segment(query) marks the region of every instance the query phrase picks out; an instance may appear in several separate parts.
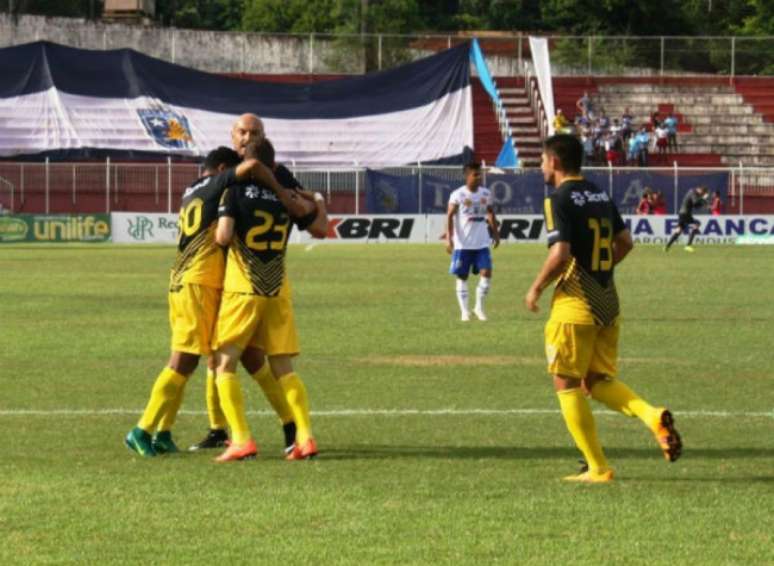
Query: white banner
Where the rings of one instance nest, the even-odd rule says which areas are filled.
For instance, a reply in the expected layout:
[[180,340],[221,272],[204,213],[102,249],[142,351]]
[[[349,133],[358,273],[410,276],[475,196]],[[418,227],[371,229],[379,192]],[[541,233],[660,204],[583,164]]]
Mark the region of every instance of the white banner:
[[[329,217],[327,238],[323,240],[314,239],[305,231],[294,230],[289,243],[302,244],[316,243],[335,244],[358,243],[417,243],[442,244],[446,228],[446,216],[442,214],[427,215],[338,215]],[[699,244],[774,244],[774,215],[712,216],[696,216],[700,223],[700,233],[694,241]],[[111,218],[114,243],[160,243],[177,244],[177,215],[148,213],[112,213]],[[498,218],[500,225],[499,232],[502,243],[546,243],[543,215],[519,215],[503,215]],[[624,215],[624,220],[637,243],[664,245],[678,224],[678,216],[640,216]]]
[[549,49],[547,38],[530,37],[529,40],[535,72],[538,82],[538,86],[546,116],[550,135],[554,135],[553,120],[555,112]]
[[176,244],[178,239],[178,214],[142,213],[111,213],[111,221],[113,232],[113,242],[118,243]]

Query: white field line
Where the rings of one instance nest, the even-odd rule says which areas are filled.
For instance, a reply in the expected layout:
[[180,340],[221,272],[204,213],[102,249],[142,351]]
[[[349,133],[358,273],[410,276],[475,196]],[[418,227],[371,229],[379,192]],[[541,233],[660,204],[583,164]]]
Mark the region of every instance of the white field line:
[[[422,416],[508,416],[560,415],[559,409],[540,409],[526,408],[504,409],[449,409],[345,409],[312,411],[312,417],[368,417],[372,416],[387,417]],[[0,416],[102,416],[125,415],[136,416],[142,414],[142,409],[63,409],[0,409]],[[698,418],[774,418],[774,411],[764,412],[690,410],[674,412],[677,417]],[[274,411],[246,411],[249,416],[275,416]],[[200,416],[207,415],[206,411],[181,410],[179,414]],[[605,415],[617,415],[614,411],[602,410],[594,413]]]

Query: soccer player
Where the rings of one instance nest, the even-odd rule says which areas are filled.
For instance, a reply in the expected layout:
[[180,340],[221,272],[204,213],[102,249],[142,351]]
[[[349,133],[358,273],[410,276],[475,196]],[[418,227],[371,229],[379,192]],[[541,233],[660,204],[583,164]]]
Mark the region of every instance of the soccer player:
[[468,303],[468,279],[470,271],[480,276],[476,291],[476,301],[474,313],[479,320],[486,321],[487,317],[484,310],[484,304],[491,285],[492,271],[492,261],[489,247],[493,242],[495,248],[499,246],[500,238],[490,190],[481,186],[481,167],[479,162],[470,162],[464,166],[465,185],[452,192],[449,201],[447,215],[446,250],[452,257],[449,272],[457,277],[456,290],[462,321],[470,321],[470,314]]
[[[271,372],[282,390],[296,427],[295,447],[287,457],[292,460],[314,457],[317,453],[316,443],[311,433],[308,399],[304,383],[294,371],[291,360],[299,351],[297,334],[293,318],[289,284],[285,271],[284,259],[291,221],[304,230],[307,226],[297,219],[309,218],[315,207],[304,198],[293,198],[293,193],[285,188],[290,199],[256,184],[242,183],[224,192],[216,236],[219,245],[228,246],[228,256],[222,301],[216,331],[218,393],[223,401],[222,382],[236,382],[236,364],[248,346],[264,350],[268,356]],[[233,437],[231,446],[217,459],[222,462],[253,456],[257,450],[246,422],[243,401],[235,396],[234,411],[223,409]]]
[[669,410],[652,407],[617,379],[617,347],[619,332],[619,303],[613,276],[615,266],[623,260],[633,247],[631,236],[609,196],[581,176],[582,148],[576,137],[556,134],[545,141],[541,167],[546,183],[555,187],[555,191],[544,202],[545,223],[548,234],[549,254],[524,299],[528,311],[537,312],[540,295],[554,279],[558,279],[552,300],[550,316],[545,328],[545,347],[548,363],[564,420],[577,446],[584,456],[587,468],[577,475],[567,476],[564,480],[595,483],[611,481],[613,476],[597,437],[595,422],[584,392],[588,391],[592,398],[625,415],[638,417],[653,432],[667,460],[674,461],[680,456],[682,445]]
[[204,162],[204,175],[185,190],[180,211],[180,235],[177,255],[171,272],[169,295],[170,323],[172,330],[172,353],[167,365],[158,376],[152,390],[150,399],[138,424],[126,436],[125,445],[143,456],[154,456],[158,453],[176,452],[177,448],[172,440],[171,429],[182,401],[184,386],[197,365],[200,355],[209,355],[211,337],[219,304],[224,272],[224,255],[215,242],[215,230],[219,202],[226,187],[240,180],[256,176],[268,185],[281,189],[268,169],[256,159],[241,161],[239,155],[232,149],[221,147],[209,153]]
[[[283,187],[293,190],[297,196],[312,202],[316,205],[308,216],[299,220],[298,225],[303,226],[314,238],[325,238],[327,231],[327,215],[324,199],[319,193],[313,193],[305,190],[289,170],[281,164],[275,163],[275,153],[273,145],[265,137],[261,120],[253,114],[245,114],[239,118],[232,129],[232,144],[244,156],[246,141],[261,140],[257,150],[257,158],[272,170],[277,180]],[[293,419],[293,413],[285,397],[285,393],[272,372],[270,365],[265,363],[264,350],[250,345],[245,348],[241,358],[242,365],[261,388],[265,396],[281,421],[285,443],[285,454],[291,454],[296,444],[297,425]],[[225,446],[228,439],[226,418],[221,408],[216,384],[215,366],[212,359],[207,371],[206,390],[206,400],[209,422],[209,430],[203,439],[188,449],[194,451]],[[290,300],[290,282],[283,286],[283,298]]]
[[679,211],[678,224],[664,248],[665,253],[676,242],[684,230],[689,230],[689,239],[684,251],[691,252],[695,251],[692,245],[694,238],[699,232],[700,222],[693,217],[693,210],[702,208],[708,204],[709,197],[707,188],[700,186],[688,191],[684,198]]

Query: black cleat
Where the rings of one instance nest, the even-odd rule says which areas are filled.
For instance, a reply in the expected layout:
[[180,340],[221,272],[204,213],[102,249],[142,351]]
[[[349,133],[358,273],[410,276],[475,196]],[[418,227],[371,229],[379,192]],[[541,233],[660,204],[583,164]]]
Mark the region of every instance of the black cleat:
[[220,448],[227,446],[228,439],[228,435],[226,431],[222,429],[210,429],[205,438],[198,443],[190,446],[188,450],[193,452],[198,450]]
[[283,430],[285,442],[285,455],[289,455],[293,451],[295,447],[296,429],[296,425],[294,421],[290,421],[290,422],[283,424]]

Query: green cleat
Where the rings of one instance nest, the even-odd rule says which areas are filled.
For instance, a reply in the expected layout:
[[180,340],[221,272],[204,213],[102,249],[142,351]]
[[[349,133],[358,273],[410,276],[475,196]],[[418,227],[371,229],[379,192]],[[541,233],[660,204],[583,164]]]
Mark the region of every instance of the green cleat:
[[127,447],[144,457],[153,457],[157,455],[153,447],[152,440],[150,434],[136,426],[126,436],[124,442]]
[[152,443],[152,447],[156,454],[169,454],[179,452],[178,448],[172,438],[171,431],[159,431],[153,438]]

